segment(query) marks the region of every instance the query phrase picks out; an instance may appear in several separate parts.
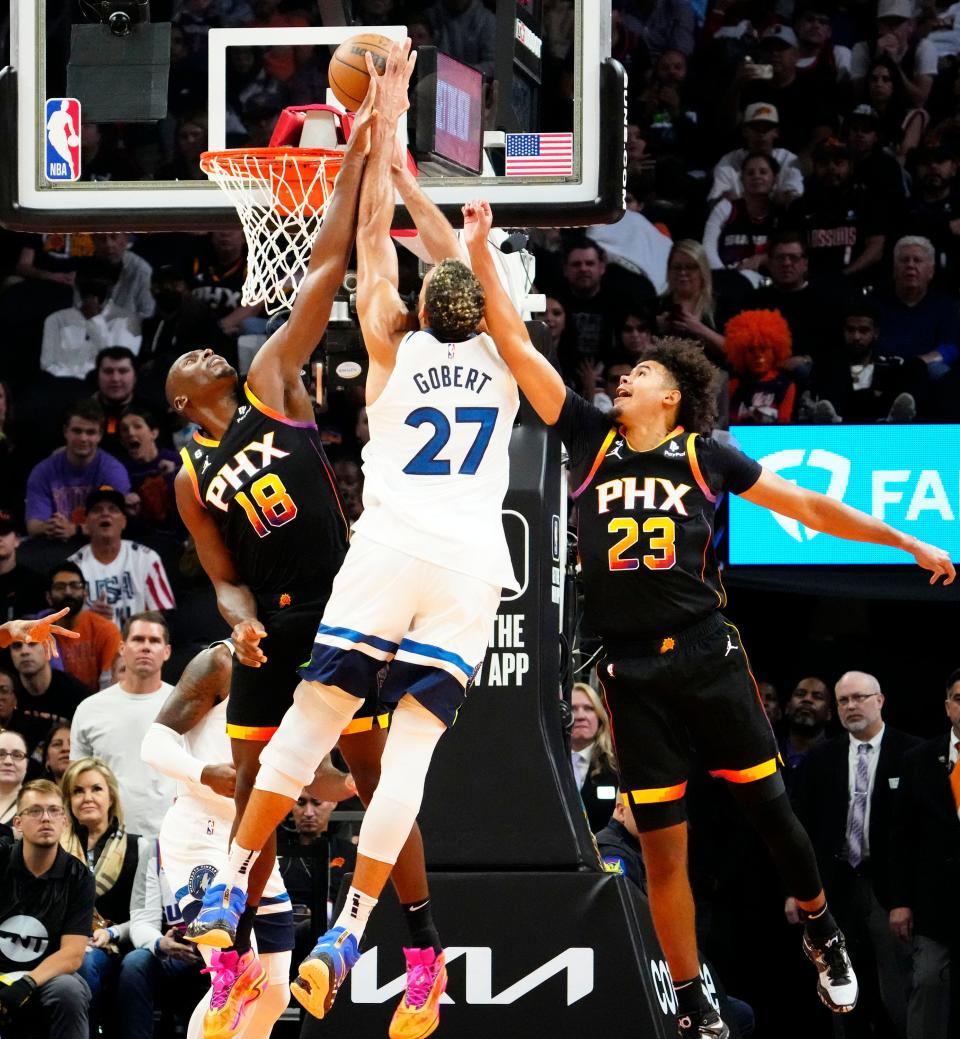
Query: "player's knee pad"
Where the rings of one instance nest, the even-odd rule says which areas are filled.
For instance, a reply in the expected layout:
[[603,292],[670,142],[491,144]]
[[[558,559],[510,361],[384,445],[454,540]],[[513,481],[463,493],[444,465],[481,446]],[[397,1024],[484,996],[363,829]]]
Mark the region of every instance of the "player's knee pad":
[[296,800],[305,786],[309,785],[322,758],[336,743],[342,730],[364,701],[334,687],[322,686],[315,683],[301,682],[294,694],[294,701],[260,757],[260,769],[255,784],[257,788]]
[[358,851],[367,857],[382,862],[394,863],[410,832],[420,808],[425,780],[434,748],[447,728],[443,723],[415,701],[405,697],[397,707],[382,757],[380,781],[368,807],[359,836]]

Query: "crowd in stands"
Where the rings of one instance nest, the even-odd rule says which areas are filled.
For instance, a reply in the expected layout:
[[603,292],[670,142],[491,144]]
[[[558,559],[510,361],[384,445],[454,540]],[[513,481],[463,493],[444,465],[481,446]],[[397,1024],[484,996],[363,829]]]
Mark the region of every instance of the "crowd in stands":
[[[629,71],[628,212],[617,226],[532,234],[546,324],[566,381],[602,409],[612,409],[617,383],[659,333],[694,338],[717,368],[721,424],[957,421],[960,416],[960,182],[960,14],[951,6],[900,1],[613,0],[615,55]],[[0,830],[20,838],[12,852],[0,843],[0,920],[12,895],[30,900],[49,937],[31,960],[12,961],[0,943],[0,971],[41,970],[37,993],[0,984],[0,1006],[51,1035],[81,1038],[89,1026],[124,1036],[153,1036],[157,1010],[187,1018],[204,987],[194,947],[184,942],[170,893],[163,890],[154,841],[173,785],[139,761],[139,744],[185,661],[224,630],[176,509],[172,482],[193,429],[179,427],[163,398],[168,364],[187,349],[211,347],[238,365],[268,333],[262,310],[240,304],[247,248],[239,228],[200,234],[3,234],[0,329],[0,621],[69,610],[60,623],[78,635],[48,661],[40,646],[17,642],[0,662]],[[948,966],[960,930],[929,891],[947,890],[960,853],[960,831],[944,774],[956,760],[960,721],[960,675],[951,676],[944,699],[953,737],[922,743],[883,726],[877,680],[854,671],[835,683],[803,676],[787,698],[761,684],[793,795],[814,836],[836,914],[845,929],[863,986],[861,1008],[839,1027],[845,1035],[934,1039],[947,1036]],[[692,857],[704,946],[731,990],[754,1004],[761,1037],[789,999],[794,1020],[776,1035],[824,1034],[788,904],[756,861],[766,861],[713,784],[691,789]],[[173,28],[169,119],[154,125],[83,126],[84,179],[197,179],[207,131],[205,33],[217,26],[304,26],[321,22],[313,0],[169,0]],[[228,60],[228,145],[265,144],[280,109],[324,96],[326,55],[313,48],[235,48]],[[571,765],[601,851],[642,885],[640,850],[618,804],[615,762],[602,701],[588,684],[574,686]],[[417,43],[433,43],[491,75],[495,49],[493,4],[474,0],[353,0],[355,25],[407,23]],[[332,393],[316,415],[351,519],[362,510],[360,453],[369,436],[361,393]],[[545,0],[543,128],[571,129],[572,2]],[[306,848],[326,833],[331,809],[306,788],[288,825],[287,839]],[[283,866],[308,947],[316,854],[306,849]],[[745,968],[728,907],[743,906],[753,938],[779,952]],[[849,847],[846,808],[865,799],[875,808],[865,847]],[[355,851],[347,837],[329,834],[330,900]],[[851,759],[849,790],[830,785],[846,755]],[[402,289],[415,288],[416,263],[402,256]],[[862,785],[858,769],[862,744],[874,755]],[[37,870],[50,870],[51,888],[39,893]],[[718,865],[716,843],[738,853]]]

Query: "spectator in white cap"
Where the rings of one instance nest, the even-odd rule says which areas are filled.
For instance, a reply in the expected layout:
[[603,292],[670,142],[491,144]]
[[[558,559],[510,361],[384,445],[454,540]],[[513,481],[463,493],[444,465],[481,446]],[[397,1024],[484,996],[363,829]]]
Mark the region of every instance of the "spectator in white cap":
[[779,133],[779,113],[775,106],[765,102],[758,102],[748,106],[744,114],[741,130],[745,146],[729,152],[722,156],[713,170],[713,181],[708,198],[708,202],[723,198],[732,201],[743,197],[742,166],[747,157],[753,155],[764,155],[774,158],[779,166],[774,189],[774,197],[780,204],[786,204],[802,195],[804,190],[803,175],[796,155],[784,148],[776,147]]
[[876,21],[876,33],[873,39],[857,43],[852,51],[851,73],[856,87],[862,89],[873,58],[886,55],[892,59],[900,74],[911,104],[916,107],[925,107],[938,67],[937,48],[927,39],[920,39],[917,34],[912,0],[879,0]]

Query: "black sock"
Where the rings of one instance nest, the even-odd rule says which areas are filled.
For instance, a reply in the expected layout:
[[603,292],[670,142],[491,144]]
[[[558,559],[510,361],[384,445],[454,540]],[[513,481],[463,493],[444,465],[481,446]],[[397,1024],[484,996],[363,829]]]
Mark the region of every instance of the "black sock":
[[703,986],[701,977],[698,975],[693,978],[685,981],[674,982],[674,987],[677,997],[677,1012],[680,1017],[686,1016],[697,1017],[704,1011],[712,1007]]
[[232,947],[241,955],[245,954],[251,947],[251,934],[253,925],[259,905],[252,905],[248,904],[240,916],[237,927],[235,940]]
[[835,935],[839,929],[826,904],[822,908],[811,913],[802,909],[798,910],[808,936],[815,945],[822,945]]
[[432,947],[435,953],[439,954],[443,949],[438,932],[432,917],[431,902],[428,897],[425,901],[409,904],[401,904],[411,937],[412,947],[423,949]]

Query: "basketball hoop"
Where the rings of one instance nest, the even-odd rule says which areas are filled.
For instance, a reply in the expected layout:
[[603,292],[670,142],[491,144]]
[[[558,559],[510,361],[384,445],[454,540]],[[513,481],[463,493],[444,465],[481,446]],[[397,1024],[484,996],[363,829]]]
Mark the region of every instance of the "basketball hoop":
[[205,151],[200,160],[201,169],[225,191],[238,212],[248,245],[247,274],[242,293],[242,304],[249,305],[263,303],[268,315],[292,307],[309,261],[310,252],[343,161],[343,152],[328,149],[289,147]]

